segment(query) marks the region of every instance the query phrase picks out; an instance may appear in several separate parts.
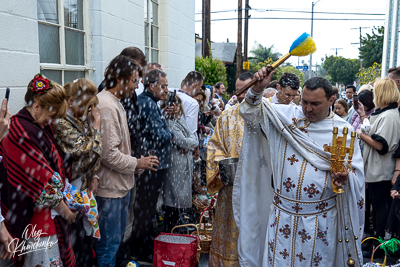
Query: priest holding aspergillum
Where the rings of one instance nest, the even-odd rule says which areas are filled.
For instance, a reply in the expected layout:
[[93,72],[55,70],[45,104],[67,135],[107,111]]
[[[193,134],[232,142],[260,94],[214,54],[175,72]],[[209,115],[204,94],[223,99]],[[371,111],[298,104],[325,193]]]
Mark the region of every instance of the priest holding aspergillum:
[[[332,92],[332,86],[325,78],[315,77],[306,81],[303,88],[301,106],[287,105],[276,105],[262,99],[263,88],[270,82],[273,72],[268,73],[264,67],[254,76],[258,81],[247,93],[245,99],[240,106],[240,114],[245,121],[243,143],[241,154],[233,191],[233,207],[235,221],[239,229],[238,247],[240,267],[293,266],[362,266],[361,238],[363,233],[364,213],[364,166],[357,141],[354,147],[354,152],[349,171],[332,173],[330,169],[331,165],[331,153],[325,151],[324,146],[329,146],[332,141],[332,130],[336,126],[340,134],[346,126],[349,132],[355,131],[348,123],[333,113],[330,108],[335,98]],[[338,186],[344,188],[344,194],[335,193]],[[350,138],[345,145],[350,147]]]

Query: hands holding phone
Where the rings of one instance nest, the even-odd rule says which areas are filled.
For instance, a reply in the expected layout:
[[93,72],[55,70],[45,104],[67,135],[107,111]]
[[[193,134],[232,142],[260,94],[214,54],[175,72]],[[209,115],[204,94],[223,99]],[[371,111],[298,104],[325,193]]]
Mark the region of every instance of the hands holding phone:
[[10,111],[7,105],[8,100],[7,99],[3,99],[0,111],[0,140],[7,134],[9,127],[10,119],[10,115],[11,117]]

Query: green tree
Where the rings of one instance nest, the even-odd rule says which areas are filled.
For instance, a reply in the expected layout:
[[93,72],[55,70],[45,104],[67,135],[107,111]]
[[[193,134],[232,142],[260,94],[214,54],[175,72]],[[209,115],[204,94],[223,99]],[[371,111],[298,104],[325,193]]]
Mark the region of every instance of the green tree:
[[274,45],[273,45],[269,47],[264,47],[260,44],[256,42],[255,41],[255,45],[253,48],[250,52],[253,56],[249,58],[250,62],[254,64],[258,64],[259,62],[263,62],[271,58],[273,62],[274,62],[279,59],[282,55],[280,53],[272,51],[274,50]]
[[[301,86],[304,82],[304,76],[303,72],[290,65],[282,65],[276,69],[274,74],[272,78],[272,80],[279,80],[281,77],[285,72],[292,73],[299,77]],[[265,68],[268,64],[272,64],[274,62],[270,57],[269,59],[264,61],[265,62],[260,62],[256,65],[252,64],[250,64],[250,71],[254,73],[256,72],[264,66]]]
[[[263,67],[267,67],[268,64],[272,65],[274,62],[275,61],[270,58],[268,58],[268,59],[261,62],[259,62],[256,64],[250,62],[250,67],[249,71],[253,73],[255,73]],[[272,78],[272,80],[276,80],[277,78],[277,74],[276,71]]]
[[382,64],[379,64],[375,62],[374,61],[373,65],[368,68],[363,68],[357,75],[360,79],[360,85],[367,84],[374,81],[381,76],[381,72]]
[[284,73],[293,73],[299,78],[300,82],[300,86],[302,86],[303,85],[305,81],[305,77],[303,72],[299,70],[292,66],[285,66],[283,67],[279,67],[277,68],[274,76],[276,75],[276,80],[279,80]]
[[195,70],[198,71],[203,74],[204,78],[205,78],[204,83],[205,84],[213,85],[217,83],[218,82],[222,82],[227,89],[228,90],[227,76],[226,72],[226,68],[222,60],[214,59],[212,56],[211,49],[210,51],[210,56],[205,58],[204,58],[197,56],[195,58]]
[[374,63],[381,64],[382,62],[383,41],[384,37],[384,26],[379,27],[374,27],[371,35],[367,33],[367,36],[361,38],[361,46],[359,49],[360,53],[360,57],[363,61],[363,66],[367,68],[371,67]]
[[358,59],[348,59],[340,56],[338,57],[334,56],[330,56],[326,58],[324,63],[324,67],[327,73],[331,78],[331,83],[353,84],[356,79],[356,74],[358,73],[360,62]]
[[321,59],[321,64],[318,65],[317,70],[318,70],[317,74],[319,77],[323,77],[329,80],[331,80],[331,76],[330,78],[329,75],[328,76],[325,68],[325,62],[324,64],[325,59],[323,56]]
[[234,93],[236,89],[236,57],[235,55],[233,64],[229,65],[226,65],[226,70],[228,87],[226,88],[226,92],[230,93]]

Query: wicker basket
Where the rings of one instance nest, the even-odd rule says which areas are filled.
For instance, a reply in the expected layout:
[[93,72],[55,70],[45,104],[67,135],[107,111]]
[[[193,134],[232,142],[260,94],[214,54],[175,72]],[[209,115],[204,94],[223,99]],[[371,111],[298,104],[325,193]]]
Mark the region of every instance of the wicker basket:
[[192,203],[193,202],[195,212],[201,214],[208,206],[208,204],[206,204],[206,205],[199,200],[197,198],[198,195],[194,195],[193,199]]
[[[172,234],[173,232],[176,228],[185,227],[195,227],[197,230],[191,234],[196,233],[198,239],[199,241],[199,235],[197,235],[197,234],[199,231],[197,225],[193,224],[183,224],[185,225],[180,225],[173,227],[173,229],[171,231]],[[197,250],[196,259],[197,263],[199,263],[201,254],[201,250],[200,241],[198,242],[198,246]],[[188,232],[187,234],[189,234]]]
[[212,220],[212,211],[208,208],[207,208],[202,212],[199,223],[196,227],[199,239],[199,243],[201,248],[201,253],[206,253],[206,254],[210,252],[212,237],[212,223],[202,223],[204,216],[205,211],[208,210],[210,211],[210,217]]
[[[387,242],[385,242],[380,244],[373,250],[373,251],[370,262],[370,266],[373,266],[373,258],[374,254],[379,247],[383,244]],[[382,264],[376,263],[376,265],[384,267],[386,266],[387,256],[386,252],[385,255],[384,260]],[[377,238],[373,237],[369,237],[362,240],[361,244],[365,241],[371,239],[378,240]]]

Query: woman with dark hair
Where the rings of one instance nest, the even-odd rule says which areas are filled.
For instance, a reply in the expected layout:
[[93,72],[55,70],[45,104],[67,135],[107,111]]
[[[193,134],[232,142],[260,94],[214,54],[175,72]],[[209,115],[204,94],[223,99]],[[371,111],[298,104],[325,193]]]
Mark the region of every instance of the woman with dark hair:
[[[365,113],[366,119],[369,119],[370,115],[373,113],[375,108],[374,99],[373,93],[370,91],[362,91],[358,96],[358,101],[363,105]],[[361,117],[358,112],[354,112],[353,116],[352,116],[350,124],[353,126],[354,130],[357,130],[361,128],[363,122],[361,119]]]
[[[170,158],[170,165],[165,176],[163,187],[163,197],[165,209],[165,214],[164,219],[166,232],[170,232],[174,226],[178,223],[180,213],[185,209],[192,207],[192,187],[193,165],[192,152],[198,145],[198,141],[194,133],[192,133],[184,119],[184,112],[181,99],[176,95],[174,100],[175,108],[170,116],[167,120],[168,128],[174,132],[175,137],[172,143]],[[168,92],[168,98],[172,94]],[[165,104],[160,107],[165,108]]]
[[346,120],[348,116],[348,108],[349,110],[347,103],[344,99],[336,99],[336,101],[334,103],[334,112],[343,119]]
[[[372,91],[366,90],[362,90],[358,96],[358,102],[363,106],[365,114],[365,118],[363,117],[364,120],[361,120],[360,114],[355,110],[350,120],[348,117],[347,121],[350,122],[354,129],[355,130],[359,130],[362,126],[365,119],[369,123],[369,119],[372,113],[374,112],[375,106],[373,99],[373,95]],[[369,232],[370,228],[370,221],[369,219],[371,215],[371,206],[369,194],[369,188],[366,182],[365,203],[365,218],[366,218],[364,226],[364,232]],[[361,154],[364,150],[364,142],[359,139],[358,141],[360,146]],[[352,108],[354,110],[354,104]],[[350,112],[349,116],[352,114]],[[368,244],[364,245],[365,246]]]
[[194,97],[194,98],[199,104],[198,126],[198,134],[200,135],[204,133],[210,133],[210,129],[213,128],[209,124],[211,121],[213,116],[211,115],[209,116],[207,115],[211,113],[209,111],[205,113],[206,100],[206,96],[205,91],[201,89]]
[[[66,173],[63,160],[64,154],[57,144],[54,138],[54,133],[50,125],[54,120],[64,117],[68,107],[65,97],[65,90],[60,86],[38,73],[30,82],[25,97],[26,106],[11,118],[9,133],[2,141],[0,147],[6,174],[3,169],[1,175],[3,181],[2,194],[2,212],[5,216],[7,227],[13,236],[19,238],[20,243],[26,241],[25,245],[36,246],[33,251],[25,251],[24,256],[16,252],[14,260],[20,266],[76,266],[75,258],[70,241],[67,223],[74,222],[77,213],[70,210],[63,199],[63,190],[65,183]],[[61,216],[52,217],[51,210],[55,209]],[[44,247],[40,245],[48,243]]]

